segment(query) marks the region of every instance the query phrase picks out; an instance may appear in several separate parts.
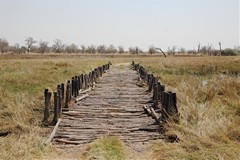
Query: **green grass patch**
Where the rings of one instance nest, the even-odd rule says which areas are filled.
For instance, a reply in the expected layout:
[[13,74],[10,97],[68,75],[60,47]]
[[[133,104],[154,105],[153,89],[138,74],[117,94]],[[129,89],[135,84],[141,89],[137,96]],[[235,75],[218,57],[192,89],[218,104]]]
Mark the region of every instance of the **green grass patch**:
[[88,146],[86,153],[84,154],[86,159],[98,159],[115,160],[122,160],[126,158],[124,145],[123,144],[121,140],[117,137],[105,137],[98,139]]

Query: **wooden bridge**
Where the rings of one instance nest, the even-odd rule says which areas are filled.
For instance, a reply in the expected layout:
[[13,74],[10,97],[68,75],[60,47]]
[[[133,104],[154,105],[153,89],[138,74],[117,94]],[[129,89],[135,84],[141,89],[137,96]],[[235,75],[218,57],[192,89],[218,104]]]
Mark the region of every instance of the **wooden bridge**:
[[[72,78],[72,83],[68,82],[64,91],[64,85],[58,85],[58,91],[54,93],[54,105],[55,107],[53,120],[49,125],[55,125],[55,128],[47,143],[51,141],[58,147],[71,146],[81,146],[94,140],[106,135],[119,137],[122,141],[131,146],[135,147],[140,144],[146,144],[154,140],[162,138],[163,125],[169,117],[171,115],[177,118],[176,98],[176,94],[171,92],[164,92],[164,85],[161,85],[153,75],[148,73],[142,66],[133,62],[132,66],[124,64],[114,65],[109,71],[110,63],[100,68],[93,70],[97,72],[90,72],[88,76],[84,75],[76,76]],[[46,106],[45,111],[44,121],[48,126],[50,100],[51,94],[45,89],[45,102]],[[63,118],[59,120],[59,115]],[[83,86],[85,87],[85,91],[83,90]]]

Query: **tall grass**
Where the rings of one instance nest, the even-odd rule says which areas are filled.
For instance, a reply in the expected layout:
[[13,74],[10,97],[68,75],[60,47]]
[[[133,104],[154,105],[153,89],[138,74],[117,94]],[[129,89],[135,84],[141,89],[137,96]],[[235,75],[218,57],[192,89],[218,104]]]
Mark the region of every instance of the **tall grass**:
[[41,123],[43,116],[43,92],[46,87],[55,90],[56,85],[67,80],[76,74],[87,73],[94,68],[107,62],[105,58],[99,59],[94,59],[87,58],[81,59],[77,58],[71,59],[72,58],[64,59],[39,59],[4,59],[0,60],[0,77],[1,81],[0,86],[0,131],[11,131],[12,133],[10,136],[0,139],[0,149],[1,155],[0,159],[29,159],[38,158],[50,151],[49,148],[43,145],[45,139],[44,137],[48,131],[44,128],[41,128]]
[[177,92],[178,100],[178,105],[181,117],[179,124],[171,123],[169,124],[177,133],[181,140],[178,144],[170,144],[162,142],[156,143],[154,146],[154,157],[157,159],[238,159],[240,156],[240,100],[240,57],[198,57],[194,58],[186,57],[169,57],[165,59],[159,58],[143,60],[139,59],[140,63],[147,67],[150,70],[166,85],[168,90],[173,90]]
[[[179,124],[171,123],[168,125],[177,133],[180,138],[180,142],[171,144],[161,141],[154,143],[152,147],[153,152],[152,159],[238,159],[240,153],[240,57],[168,57],[166,58],[154,56],[128,56],[122,55],[117,56],[113,55],[109,56],[84,56],[70,55],[58,56],[25,55],[13,57],[0,57],[0,130],[9,130],[13,133],[11,135],[0,139],[0,151],[1,155],[0,159],[44,159],[48,154],[56,152],[51,146],[44,146],[43,143],[50,130],[41,127],[41,123],[43,116],[43,92],[46,87],[55,90],[57,84],[67,80],[76,74],[87,72],[98,66],[110,61],[114,63],[125,63],[134,60],[139,62],[151,71],[167,86],[167,90],[171,90],[177,93],[179,111],[181,116]],[[125,146],[118,139],[104,138],[93,143],[88,150],[85,157],[89,159],[97,154],[103,157],[121,157],[115,159],[128,159],[127,155],[123,151]],[[117,148],[110,148],[113,146],[117,146]]]

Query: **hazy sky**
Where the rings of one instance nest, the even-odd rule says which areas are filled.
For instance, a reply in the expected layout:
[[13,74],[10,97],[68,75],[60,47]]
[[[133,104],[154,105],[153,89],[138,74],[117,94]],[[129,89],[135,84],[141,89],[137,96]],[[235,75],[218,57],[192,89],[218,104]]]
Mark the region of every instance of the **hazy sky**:
[[239,0],[0,0],[0,38],[6,38],[11,44],[18,43],[24,46],[24,41],[26,37],[31,36],[37,40],[49,41],[51,45],[55,38],[61,39],[65,44],[74,43],[78,45],[88,45],[92,44],[96,45],[105,44],[107,45],[112,44],[116,46],[123,45],[126,49],[131,46],[139,46],[143,49],[147,49],[152,44],[167,50],[168,46],[173,46],[184,47],[188,49],[196,49],[198,43],[205,45],[210,43],[216,48],[218,48],[218,42],[221,41],[224,48],[229,47],[233,48],[235,45],[239,45]]

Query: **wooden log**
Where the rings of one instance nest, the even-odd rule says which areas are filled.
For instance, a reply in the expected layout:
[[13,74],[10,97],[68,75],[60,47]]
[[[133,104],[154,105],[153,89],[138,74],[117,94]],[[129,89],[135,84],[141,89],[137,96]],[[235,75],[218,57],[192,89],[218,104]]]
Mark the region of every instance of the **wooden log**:
[[158,109],[158,85],[159,84],[155,83],[153,94],[153,107],[154,109]]
[[171,93],[170,100],[170,104],[169,113],[168,113],[170,117],[170,119],[176,122],[177,124],[179,121],[179,113],[177,107],[177,98],[176,93]]
[[80,76],[81,84],[81,88],[79,89],[84,89],[84,75],[82,73]]
[[74,97],[77,97],[78,96],[77,92],[78,94],[77,87],[78,89],[78,85],[77,82],[78,84],[77,76],[75,76],[74,79]]
[[84,76],[85,88],[83,89],[87,89],[88,87],[88,81],[86,73]]
[[82,101],[80,100],[84,99],[90,95],[86,94],[82,96],[75,99],[75,102]]
[[61,139],[57,139],[54,141],[66,144],[67,144],[71,145],[69,144],[76,145],[83,144],[91,142],[89,141],[91,140],[85,141],[72,141]]
[[48,124],[48,120],[50,112],[48,107],[47,109],[48,106],[47,105],[48,96],[47,98],[48,90],[49,89],[45,89],[44,91],[44,95],[45,103],[44,101],[45,105],[44,116],[43,123]]
[[82,82],[81,75],[79,75],[79,90],[83,89],[82,88],[83,83]]
[[62,91],[61,86],[62,85],[58,85],[57,87],[57,91],[58,105],[58,110],[59,118],[61,116],[62,112],[62,101],[61,94],[62,96],[61,89]]
[[143,108],[146,114],[149,116],[151,115],[151,112],[149,108],[145,105],[144,104]]
[[70,81],[67,82],[66,91],[66,95],[65,108],[68,108],[69,107],[68,103],[69,104],[71,98],[69,97],[71,96],[70,89],[71,91],[70,84],[71,86]]
[[99,73],[100,73],[100,77],[102,77],[102,67],[98,67]]
[[56,125],[56,123],[58,122],[59,116],[59,114],[58,107],[59,109],[58,104],[58,93],[56,92],[54,92],[54,115],[53,120],[50,125]]
[[150,107],[151,114],[153,118],[154,118],[157,123],[160,123],[160,118],[159,117],[152,107]]
[[12,131],[0,131],[0,137],[4,137],[12,133],[10,132]]
[[91,76],[92,86],[94,84],[95,80],[95,73],[96,72],[92,71],[92,78]]
[[169,104],[170,96],[168,92],[163,92],[162,99],[162,105],[161,118],[163,122],[167,122],[169,115],[168,117],[168,112]]
[[61,98],[63,102],[64,99],[65,88],[65,84],[63,83],[61,83],[61,94],[62,92]]
[[93,77],[92,72],[89,72],[89,79],[90,87],[93,87]]
[[150,74],[149,77],[148,89],[147,92],[151,92],[152,90],[155,78],[154,79],[153,74]]
[[48,125],[48,121],[50,114],[50,106],[51,94],[53,93],[49,92],[48,93],[48,89],[45,89],[45,94],[44,92],[45,96],[45,103],[44,118],[43,123],[46,125]]
[[60,123],[62,120],[63,119],[58,119],[58,120],[51,134],[50,133],[50,137],[43,143],[46,145],[50,143],[55,135],[58,127]]
[[72,96],[74,96],[75,90],[75,77],[72,77],[71,88],[72,92],[71,93]]

